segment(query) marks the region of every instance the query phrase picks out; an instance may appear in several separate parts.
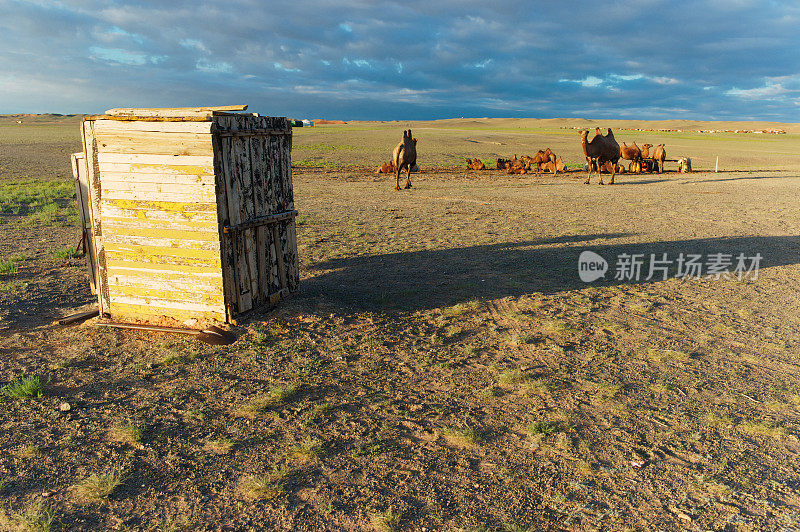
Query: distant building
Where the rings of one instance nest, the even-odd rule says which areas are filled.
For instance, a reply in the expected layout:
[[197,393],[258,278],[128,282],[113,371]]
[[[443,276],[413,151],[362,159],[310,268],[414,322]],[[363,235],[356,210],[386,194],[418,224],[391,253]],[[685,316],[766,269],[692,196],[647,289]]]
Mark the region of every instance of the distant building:
[[311,122],[313,121],[307,119],[303,119],[302,122],[304,127],[312,127],[314,126],[314,122]]

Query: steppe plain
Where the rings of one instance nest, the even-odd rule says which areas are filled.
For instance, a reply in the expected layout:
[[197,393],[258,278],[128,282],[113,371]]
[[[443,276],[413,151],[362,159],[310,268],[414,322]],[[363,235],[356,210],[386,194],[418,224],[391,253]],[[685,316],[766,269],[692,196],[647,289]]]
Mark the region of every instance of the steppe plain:
[[[301,289],[276,309],[256,315],[233,329],[239,339],[231,346],[210,346],[182,337],[114,330],[93,324],[56,328],[53,319],[92,307],[83,258],[74,255],[78,226],[68,154],[79,151],[78,117],[0,117],[0,343],[0,527],[25,531],[49,522],[52,530],[794,530],[800,527],[800,218],[800,125],[784,124],[478,119],[425,122],[356,122],[295,130],[293,156],[301,277]],[[670,162],[665,174],[619,175],[614,186],[585,185],[578,131],[572,127],[613,127],[618,141],[665,143],[668,157],[691,156],[695,173],[678,175]],[[615,261],[621,254],[676,258],[681,254],[762,255],[758,276],[677,278],[614,280]],[[536,177],[464,169],[466,156],[487,160],[532,153],[548,146],[574,170],[564,175]],[[374,173],[409,126],[418,139],[419,167],[410,190],[394,191],[393,177]],[[608,259],[611,269],[604,280],[584,284],[578,277],[577,257],[588,249]],[[22,379],[34,377],[42,384],[39,398],[13,398]],[[751,129],[784,128],[786,135],[692,132],[697,129]],[[634,131],[621,128],[670,129],[683,131]]]

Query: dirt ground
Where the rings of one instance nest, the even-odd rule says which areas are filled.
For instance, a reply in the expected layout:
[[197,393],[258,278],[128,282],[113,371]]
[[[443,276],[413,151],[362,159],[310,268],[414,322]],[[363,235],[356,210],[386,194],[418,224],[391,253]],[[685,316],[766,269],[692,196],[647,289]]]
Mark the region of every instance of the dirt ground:
[[[0,260],[19,265],[0,274],[0,385],[35,375],[44,383],[41,398],[0,400],[0,526],[14,530],[24,515],[53,516],[53,530],[685,530],[800,530],[800,312],[800,161],[795,130],[781,136],[616,133],[619,140],[652,138],[666,143],[668,156],[689,155],[700,172],[655,174],[618,176],[616,186],[584,185],[582,172],[541,178],[462,170],[462,158],[522,155],[549,146],[574,167],[582,163],[577,133],[567,121],[503,122],[478,120],[474,123],[360,123],[295,131],[294,180],[302,287],[286,303],[233,329],[239,338],[232,346],[209,346],[185,337],[129,332],[94,326],[52,327],[51,320],[92,306],[82,260],[53,252],[76,243],[75,219],[55,209],[47,224],[30,211],[0,214]],[[0,119],[0,184],[70,181],[68,154],[79,149],[76,118],[57,118],[27,125]],[[645,281],[652,259],[683,255],[762,255],[758,276],[676,278],[677,264]],[[410,124],[418,138],[420,173],[412,175],[413,189],[396,192],[391,177],[372,173]],[[589,249],[610,265],[605,278],[586,284],[578,276],[578,256]],[[641,279],[614,279],[619,257],[642,254]],[[719,155],[722,172],[709,172]]]

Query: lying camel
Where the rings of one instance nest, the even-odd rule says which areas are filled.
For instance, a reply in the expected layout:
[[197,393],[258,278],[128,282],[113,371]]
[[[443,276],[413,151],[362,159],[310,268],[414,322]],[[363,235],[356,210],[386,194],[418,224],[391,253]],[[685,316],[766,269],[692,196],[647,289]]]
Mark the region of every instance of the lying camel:
[[561,158],[562,157],[557,157],[556,162],[550,161],[543,166],[543,170],[552,172],[555,176],[558,172],[562,172],[562,173],[566,171],[566,166]]
[[629,160],[631,161],[629,168],[631,172],[641,172],[641,160],[643,156],[641,151],[634,141],[631,146],[627,146],[625,142],[622,143],[621,150],[621,155],[622,159]]
[[589,169],[586,184],[590,183],[591,174],[594,168],[598,168],[599,184],[603,185],[602,176],[599,171],[599,168],[607,162],[612,162],[612,166],[611,179],[609,184],[614,184],[614,180],[616,165],[621,155],[621,151],[619,145],[616,141],[610,128],[609,127],[607,136],[603,136],[597,127],[595,136],[591,141],[587,141],[588,130],[581,131],[581,144]]
[[382,165],[377,169],[375,173],[392,174],[394,174],[396,170],[393,164],[389,163],[382,163]]
[[507,174],[527,174],[530,169],[530,164],[522,159],[515,159],[508,163],[507,164]]
[[505,166],[508,174],[526,174],[531,170],[531,166],[526,155],[518,159],[516,153],[514,158],[510,160],[506,161]]
[[[626,173],[625,166],[619,163],[615,164],[614,165],[611,161],[607,161],[599,166],[599,173],[606,174],[610,174],[614,173],[618,174],[622,174]],[[596,162],[593,162],[591,167],[593,171],[598,171],[598,168]]]
[[[546,148],[546,150],[541,150],[532,158],[530,158],[530,162],[531,166],[536,165],[536,170],[537,176],[540,175],[541,169],[541,165],[544,164],[553,163],[554,166],[556,161],[556,155],[549,149],[551,148]],[[555,174],[555,170],[553,173]]]
[[411,129],[403,132],[403,139],[396,147],[393,152],[392,162],[396,169],[396,190],[400,190],[399,184],[400,178],[400,173],[404,167],[407,169],[407,180],[404,188],[408,189],[412,187],[410,179],[410,175],[416,164],[417,154],[416,149],[417,139],[413,138]]
[[476,158],[472,160],[468,158],[467,161],[467,167],[468,169],[477,170],[483,170],[486,168],[485,165],[480,159]]

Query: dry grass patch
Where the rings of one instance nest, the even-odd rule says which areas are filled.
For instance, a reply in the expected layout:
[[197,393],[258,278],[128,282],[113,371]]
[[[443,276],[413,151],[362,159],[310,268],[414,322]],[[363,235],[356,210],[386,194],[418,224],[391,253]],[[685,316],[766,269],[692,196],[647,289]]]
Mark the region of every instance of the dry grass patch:
[[599,400],[603,401],[607,401],[611,399],[617,395],[623,388],[622,384],[604,381],[604,382],[593,383],[596,389],[596,395]]
[[479,393],[483,398],[497,397],[502,395],[502,390],[495,386],[491,385],[481,389]]
[[568,426],[566,422],[562,420],[544,420],[540,421],[536,421],[530,424],[528,428],[530,435],[551,435],[564,432],[567,430]]
[[132,423],[122,423],[109,428],[108,436],[111,441],[131,445],[137,444],[141,441],[143,430],[141,427]]
[[373,513],[371,517],[371,523],[375,530],[379,532],[395,532],[399,529],[402,518],[402,512],[391,507],[384,511]]
[[554,385],[548,378],[539,377],[534,373],[517,369],[511,370],[503,371],[498,377],[498,383],[505,388],[517,388],[529,391],[543,392],[551,390]]
[[191,524],[187,518],[183,517],[175,519],[169,516],[160,520],[156,526],[156,530],[160,532],[179,532],[192,530]]
[[300,384],[291,384],[293,385],[277,386],[272,388],[265,394],[258,396],[250,401],[238,407],[235,413],[240,416],[246,417],[252,419],[256,418],[269,408],[283,404],[289,401],[296,396],[300,388]]
[[467,428],[448,428],[443,431],[443,434],[446,441],[452,445],[467,448],[476,448],[481,446],[487,442],[487,436],[486,431],[478,430],[469,427]]
[[535,392],[542,393],[551,391],[557,386],[554,382],[546,378],[541,377],[539,378],[528,379],[520,383],[519,387],[529,392]]
[[564,334],[576,332],[580,332],[580,328],[563,320],[550,320],[543,322],[542,327],[543,331],[548,333],[555,334]]
[[0,527],[4,530],[11,532],[51,532],[54,515],[48,504],[41,500],[38,500],[24,509],[20,512],[16,512],[4,509],[0,509]]
[[124,482],[126,475],[124,471],[120,469],[113,469],[108,471],[97,474],[93,474],[83,480],[74,486],[75,493],[78,498],[84,501],[91,502],[98,502],[106,500],[115,490],[120,485]]
[[649,388],[652,392],[660,394],[667,394],[673,390],[670,386],[663,383],[653,383],[649,385]]
[[645,314],[649,313],[653,310],[655,305],[648,301],[642,301],[640,302],[631,304],[627,307],[633,311]]
[[527,333],[512,333],[509,337],[509,342],[513,345],[526,345],[534,343],[538,337],[536,335]]
[[498,381],[500,385],[508,387],[516,387],[536,379],[536,375],[532,373],[518,369],[512,369],[501,372],[498,377]]
[[768,422],[753,422],[745,421],[736,426],[736,428],[741,431],[752,436],[761,436],[776,439],[783,439],[788,435],[788,431],[784,428]]
[[40,454],[43,452],[43,448],[37,445],[30,445],[26,446],[19,451],[18,455],[25,458],[31,458]]
[[224,455],[230,453],[234,447],[236,443],[231,440],[222,438],[215,440],[210,440],[206,442],[203,448],[206,453],[217,455]]
[[237,492],[241,498],[251,502],[256,500],[273,498],[285,492],[285,483],[287,472],[281,468],[262,475],[250,475],[242,477],[238,483]]
[[530,316],[520,311],[509,310],[500,313],[500,317],[504,320],[513,323],[520,323],[525,322],[530,320],[532,318]]
[[661,349],[651,348],[647,350],[647,356],[652,360],[660,363],[669,362],[687,362],[690,358],[690,354],[686,352],[677,350],[667,349]]
[[290,453],[294,458],[304,461],[315,461],[322,457],[325,453],[324,449],[323,442],[317,439],[309,437],[298,443],[291,448]]
[[455,317],[463,315],[476,313],[482,311],[485,307],[485,302],[475,299],[441,309],[442,315],[446,317]]

